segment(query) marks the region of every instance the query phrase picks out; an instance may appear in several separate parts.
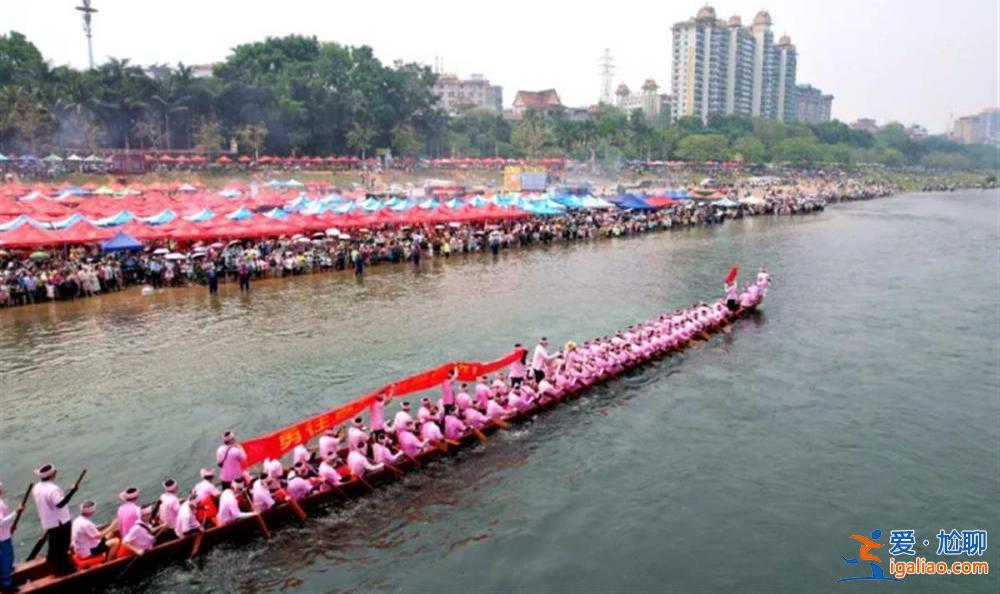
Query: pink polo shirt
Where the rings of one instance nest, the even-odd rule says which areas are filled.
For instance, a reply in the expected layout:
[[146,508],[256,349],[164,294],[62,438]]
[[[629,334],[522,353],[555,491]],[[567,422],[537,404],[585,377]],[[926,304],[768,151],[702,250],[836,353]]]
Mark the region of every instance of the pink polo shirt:
[[383,430],[385,425],[384,416],[384,411],[385,407],[383,403],[376,400],[372,404],[369,411],[370,420],[371,426],[373,431],[378,430]]
[[222,445],[217,450],[217,462],[221,464],[220,480],[230,482],[234,479],[242,475],[243,469],[242,465],[246,458],[246,454],[242,447],[234,444],[235,445]]
[[397,441],[400,448],[410,456],[416,456],[421,452],[424,446],[418,438],[412,433],[408,431],[397,432]]

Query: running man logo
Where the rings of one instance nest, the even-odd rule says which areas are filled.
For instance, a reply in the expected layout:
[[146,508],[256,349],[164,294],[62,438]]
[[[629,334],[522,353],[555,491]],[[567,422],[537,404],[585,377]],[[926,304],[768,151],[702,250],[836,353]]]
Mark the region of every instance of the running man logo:
[[853,534],[850,538],[861,543],[856,557],[850,558],[842,556],[842,560],[849,565],[858,565],[867,560],[871,574],[865,576],[847,577],[836,580],[837,582],[860,581],[883,581],[900,582],[904,581],[890,576],[886,576],[881,564],[881,559],[869,551],[880,549],[883,545],[877,542],[881,535],[881,530],[873,530],[870,538],[861,535]]

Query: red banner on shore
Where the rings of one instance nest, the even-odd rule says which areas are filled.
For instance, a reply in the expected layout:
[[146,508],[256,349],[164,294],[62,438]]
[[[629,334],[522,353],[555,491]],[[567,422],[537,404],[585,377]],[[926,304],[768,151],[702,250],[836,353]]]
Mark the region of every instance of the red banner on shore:
[[278,430],[249,440],[241,444],[247,455],[244,467],[250,467],[268,458],[277,459],[297,445],[305,443],[321,434],[325,430],[334,427],[352,419],[371,406],[378,394],[386,394],[390,399],[430,389],[443,383],[452,369],[456,369],[456,380],[466,382],[473,381],[483,375],[493,373],[508,366],[523,356],[526,349],[519,348],[495,360],[488,362],[450,362],[391,383],[353,401]]

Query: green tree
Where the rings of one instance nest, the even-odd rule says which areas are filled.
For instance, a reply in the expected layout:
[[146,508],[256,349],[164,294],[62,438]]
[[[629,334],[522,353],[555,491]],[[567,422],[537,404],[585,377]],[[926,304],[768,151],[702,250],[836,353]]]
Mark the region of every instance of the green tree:
[[772,158],[775,162],[786,163],[794,165],[811,165],[824,161],[824,148],[813,137],[793,137],[779,141],[772,150]]
[[260,149],[264,144],[266,140],[268,132],[266,125],[262,122],[256,122],[258,123],[246,125],[239,129],[237,136],[240,144],[253,150],[254,161],[258,161]]
[[372,148],[376,133],[374,126],[366,122],[357,121],[352,124],[346,136],[347,146],[353,150],[361,153],[362,158],[366,158],[367,151]]
[[725,136],[721,134],[697,134],[686,136],[679,141],[675,154],[677,158],[690,161],[722,161],[728,157],[728,143]]
[[766,148],[761,140],[753,136],[742,136],[733,143],[732,150],[734,158],[741,160],[748,163],[763,163],[766,159]]
[[532,159],[541,156],[545,150],[550,148],[555,144],[556,136],[550,123],[543,114],[533,110],[529,110],[513,129],[511,139],[514,146],[520,153]]
[[195,149],[200,152],[205,153],[212,153],[220,150],[224,139],[217,122],[207,117],[203,117],[195,135]]

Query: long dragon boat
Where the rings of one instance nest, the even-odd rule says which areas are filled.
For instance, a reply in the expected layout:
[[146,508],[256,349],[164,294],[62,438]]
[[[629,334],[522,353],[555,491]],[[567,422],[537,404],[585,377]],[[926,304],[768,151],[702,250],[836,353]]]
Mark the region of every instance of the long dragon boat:
[[[402,458],[400,462],[359,478],[348,475],[344,482],[331,490],[315,492],[298,501],[300,509],[287,502],[281,502],[266,511],[237,519],[226,525],[213,527],[157,544],[143,555],[112,559],[67,575],[55,576],[44,558],[16,565],[14,577],[16,593],[78,593],[99,591],[129,582],[135,582],[171,564],[179,563],[202,554],[223,543],[243,542],[256,538],[270,538],[269,530],[291,522],[308,522],[309,515],[300,512],[320,511],[332,505],[367,495],[380,486],[400,480],[433,460],[480,445],[481,436],[495,433],[501,426],[490,422],[478,436],[471,428],[449,449],[430,448],[411,458]],[[290,431],[301,438],[320,433],[328,426],[335,425],[367,408],[376,394],[385,393],[396,396],[407,392],[391,390],[398,382],[353,402],[293,426],[242,444],[248,452],[248,467],[260,462],[277,447],[286,451],[295,445],[286,438]],[[591,387],[606,382],[635,368],[682,351],[691,345],[692,341],[631,362],[618,371],[598,378],[593,383],[558,394],[525,410],[514,412],[504,419],[507,424],[525,423],[539,414],[578,397]],[[404,380],[413,384],[414,378],[424,378],[410,387],[410,392],[426,389],[425,384],[438,380],[441,370],[458,369],[458,380],[477,377],[510,364],[521,351],[517,351],[490,363],[451,363]],[[735,310],[723,323],[705,330],[712,335],[756,310],[756,305]],[[323,418],[325,423],[317,423],[317,418]]]

